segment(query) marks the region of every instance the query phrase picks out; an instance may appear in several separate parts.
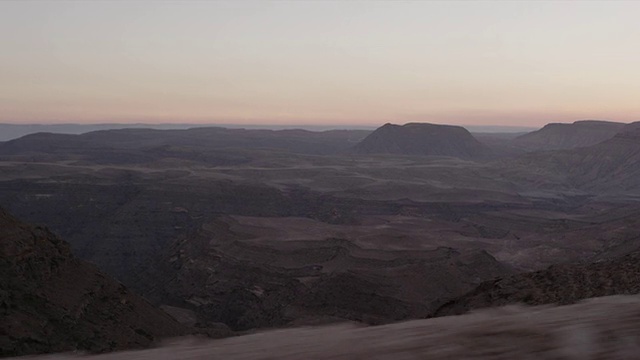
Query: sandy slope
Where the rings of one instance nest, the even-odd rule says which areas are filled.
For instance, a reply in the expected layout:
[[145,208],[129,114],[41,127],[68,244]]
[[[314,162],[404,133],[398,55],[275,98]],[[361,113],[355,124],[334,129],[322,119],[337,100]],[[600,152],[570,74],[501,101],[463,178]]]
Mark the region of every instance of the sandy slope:
[[[160,348],[142,351],[114,353],[91,357],[96,360],[155,359],[354,359],[585,359],[637,359],[640,352],[640,296],[616,296],[591,299],[586,302],[570,306],[525,308],[514,306],[484,311],[467,315],[426,320],[420,320],[375,327],[359,327],[352,325],[337,325],[325,327],[285,329],[220,340],[208,341],[191,338],[177,339]],[[56,355],[37,359],[75,359],[75,355]]]

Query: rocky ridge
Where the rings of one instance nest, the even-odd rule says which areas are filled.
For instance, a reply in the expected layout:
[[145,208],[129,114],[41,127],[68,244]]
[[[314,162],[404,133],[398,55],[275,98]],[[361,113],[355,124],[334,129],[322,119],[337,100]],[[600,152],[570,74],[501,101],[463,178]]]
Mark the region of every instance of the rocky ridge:
[[77,349],[98,352],[147,347],[163,337],[182,335],[188,333],[188,329],[141,297],[134,294],[121,284],[105,275],[92,265],[76,258],[71,254],[69,245],[45,228],[32,226],[22,223],[0,209],[0,356],[13,356],[37,353],[68,351]]
[[613,295],[640,294],[640,251],[617,258],[603,260],[593,263],[563,264],[550,266],[549,268],[535,272],[512,275],[485,282],[466,295],[450,301],[439,308],[433,315],[437,316],[459,315],[475,309],[501,306],[520,303],[531,305],[556,304],[570,304],[585,299]]
[[582,120],[570,124],[560,123],[553,123],[545,125],[542,129],[519,136],[511,141],[513,145],[530,151],[570,149],[589,146],[597,144],[612,138],[625,128],[625,124],[614,122],[590,120]]

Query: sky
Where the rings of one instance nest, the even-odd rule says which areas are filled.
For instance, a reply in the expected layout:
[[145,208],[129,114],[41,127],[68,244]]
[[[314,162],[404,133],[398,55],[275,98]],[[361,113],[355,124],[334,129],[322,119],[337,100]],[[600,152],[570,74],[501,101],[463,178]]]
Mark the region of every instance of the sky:
[[570,122],[581,119],[600,119],[627,122],[640,120],[640,20],[640,1],[443,1],[60,1],[0,1],[0,123],[102,123],[107,122],[347,125],[377,125],[385,123],[424,122],[475,125],[539,126],[551,122]]

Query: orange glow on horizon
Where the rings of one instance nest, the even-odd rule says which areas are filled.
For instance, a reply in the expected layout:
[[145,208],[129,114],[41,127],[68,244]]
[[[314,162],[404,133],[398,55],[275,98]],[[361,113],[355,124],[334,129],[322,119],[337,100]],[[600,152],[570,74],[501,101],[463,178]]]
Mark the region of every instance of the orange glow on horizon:
[[402,123],[416,121],[472,125],[541,126],[549,122],[570,122],[582,119],[599,119],[625,122],[640,121],[640,72],[635,70],[640,60],[640,47],[636,46],[640,25],[633,16],[640,11],[640,3],[580,2],[257,2],[0,2],[0,79],[0,123],[211,123],[297,125],[376,126],[387,122]]

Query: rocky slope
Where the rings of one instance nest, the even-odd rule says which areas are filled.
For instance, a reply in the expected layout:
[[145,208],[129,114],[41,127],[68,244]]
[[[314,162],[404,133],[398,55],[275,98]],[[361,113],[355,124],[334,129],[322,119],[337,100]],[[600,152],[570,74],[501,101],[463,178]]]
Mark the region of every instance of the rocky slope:
[[568,150],[527,154],[509,163],[507,167],[514,169],[518,166],[525,167],[530,170],[546,176],[547,180],[560,179],[568,185],[581,190],[596,193],[636,193],[640,191],[640,128],[629,127],[608,140],[592,146]]
[[22,355],[34,353],[68,351],[78,349],[100,352],[127,348],[146,347],[163,337],[185,334],[187,330],[167,314],[154,307],[144,299],[132,293],[121,284],[111,279],[92,265],[76,259],[70,252],[69,245],[44,228],[31,226],[20,222],[0,209],[0,356]]
[[511,141],[512,145],[531,151],[569,149],[594,145],[612,138],[625,127],[624,123],[609,122],[605,121],[583,120],[585,121],[577,121],[571,124],[555,123],[548,124],[541,129],[533,132],[522,135]]
[[477,159],[486,157],[489,151],[487,147],[478,141],[463,127],[446,125],[440,125],[425,123],[409,123],[404,125],[387,124],[377,129],[353,148],[353,152],[359,154],[387,154],[447,156],[464,159]]
[[482,280],[512,272],[484,251],[458,251],[448,248],[418,251],[393,251],[362,249],[348,240],[331,238],[320,241],[282,241],[257,245],[243,240],[242,234],[231,232],[224,221],[216,220],[197,232],[176,241],[161,258],[140,275],[140,292],[157,303],[185,309],[195,312],[200,323],[222,322],[235,330],[324,322],[338,319],[375,324],[425,316],[447,299],[464,293]]
[[485,282],[469,293],[451,301],[441,307],[435,312],[435,316],[444,316],[464,313],[478,308],[495,307],[510,304],[522,303],[530,305],[553,304],[569,304],[588,298],[622,294],[640,294],[640,251],[618,258],[603,260],[595,263],[554,265],[544,270],[528,273],[518,274]]
[[[278,330],[213,341],[203,341],[191,338],[175,340],[163,347],[147,350],[99,355],[87,359],[104,360],[157,359],[162,360],[175,359],[194,360],[215,358],[240,360],[279,359],[285,360],[302,359],[331,359],[335,360],[358,359],[394,360],[423,359],[437,360],[454,359],[496,360],[518,359],[531,360],[572,360],[593,359],[606,360],[637,359],[640,348],[640,298],[636,296],[618,296],[593,299],[580,304],[560,307],[510,307],[487,310],[468,315],[415,321],[372,327],[360,327],[346,324],[318,327]],[[86,358],[66,354],[46,358],[52,360]]]

